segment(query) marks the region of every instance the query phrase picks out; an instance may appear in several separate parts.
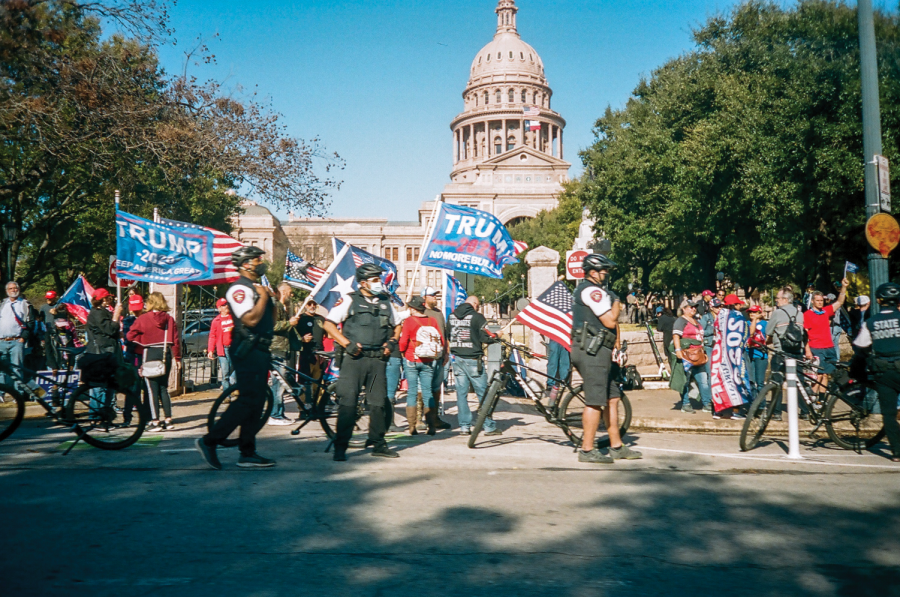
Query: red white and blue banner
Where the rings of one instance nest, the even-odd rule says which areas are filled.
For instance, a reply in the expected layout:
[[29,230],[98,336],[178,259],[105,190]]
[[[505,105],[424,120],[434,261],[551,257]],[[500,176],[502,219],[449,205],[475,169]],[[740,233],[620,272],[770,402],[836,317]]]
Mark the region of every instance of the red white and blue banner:
[[[399,287],[399,275],[396,265],[388,259],[377,256],[357,247],[350,245],[350,250],[354,263],[358,267],[366,263],[373,263],[382,267],[386,271],[382,276],[382,281],[391,294],[394,294]],[[332,239],[334,255],[338,255],[339,253],[347,243],[338,239],[333,237]]]
[[504,225],[494,216],[487,212],[473,208],[443,203],[437,215],[432,234],[427,244],[421,264],[423,266],[464,272],[494,278],[502,278],[502,269],[505,265],[518,262],[514,242]]
[[171,284],[204,281],[214,278],[214,236],[208,229],[187,225],[175,225],[158,223],[117,210],[116,215],[117,264],[115,269],[119,275],[135,280]]
[[78,277],[59,299],[59,303],[65,304],[69,312],[73,314],[82,324],[86,323],[87,316],[92,307],[90,300],[95,289],[87,282],[83,275],[79,275]]
[[449,315],[460,305],[466,300],[468,296],[466,291],[460,282],[449,272],[444,271],[444,287],[443,291],[444,303],[443,308],[445,321],[449,321]]
[[237,269],[231,262],[231,254],[244,245],[229,235],[217,230],[199,225],[162,218],[158,218],[159,223],[171,226],[190,228],[208,231],[214,236],[213,255],[213,276],[207,279],[191,282],[194,285],[216,285],[234,282],[240,277]]
[[711,385],[714,408],[717,412],[726,409],[739,406],[750,401],[751,393],[748,375],[743,358],[748,331],[747,321],[736,311],[721,309],[715,322],[715,342],[710,363],[711,369]]

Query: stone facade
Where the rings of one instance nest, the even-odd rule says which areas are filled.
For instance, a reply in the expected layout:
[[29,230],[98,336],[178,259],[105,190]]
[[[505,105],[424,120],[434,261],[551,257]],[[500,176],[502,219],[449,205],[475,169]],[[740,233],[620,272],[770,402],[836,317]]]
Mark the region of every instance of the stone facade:
[[[513,0],[500,0],[496,9],[497,27],[493,40],[477,53],[472,63],[467,84],[462,94],[464,110],[449,123],[452,134],[452,168],[449,182],[435,200],[477,208],[495,215],[505,224],[536,216],[541,211],[555,208],[570,166],[563,158],[563,131],[566,121],[550,107],[552,92],[545,77],[543,64],[537,52],[520,38],[516,26],[517,8]],[[355,246],[390,259],[397,265],[403,293],[411,286],[417,291],[424,285],[440,285],[440,271],[426,269],[413,281],[413,272],[435,203],[422,202],[416,218],[410,221],[395,221],[384,218],[291,218],[279,223],[268,210],[255,204],[245,207],[245,214],[237,218],[240,238],[258,242],[267,251],[266,242],[273,243],[276,259],[285,255],[279,247],[280,242],[289,243],[295,253],[323,267],[332,261],[331,238],[336,237]]]

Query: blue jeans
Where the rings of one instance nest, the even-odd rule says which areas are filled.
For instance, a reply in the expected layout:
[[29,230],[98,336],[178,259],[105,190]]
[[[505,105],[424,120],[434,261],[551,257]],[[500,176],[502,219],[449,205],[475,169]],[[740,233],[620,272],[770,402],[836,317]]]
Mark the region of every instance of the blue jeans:
[[415,407],[418,393],[421,389],[424,408],[435,408],[435,400],[432,391],[432,386],[434,374],[434,363],[412,362],[404,359],[404,366],[408,383],[407,407]]
[[[478,374],[478,359],[471,359],[454,356],[453,366],[456,386],[458,417],[458,421],[461,429],[471,428],[472,416],[468,403],[468,394],[470,385],[475,393],[480,407],[487,389],[487,373],[482,367],[482,372]],[[487,432],[496,429],[496,424],[489,416],[485,421],[483,430]]]
[[[13,341],[4,341],[0,343],[0,360],[7,368],[10,364],[16,367],[22,367],[24,359],[24,343]],[[24,386],[17,380],[24,374],[20,369],[12,368],[12,376],[0,372],[0,383],[12,386],[21,392]]]
[[395,357],[391,356],[386,366],[386,371],[387,395],[388,400],[393,402],[398,388],[401,377],[401,366],[405,360],[401,357]]
[[748,367],[749,378],[754,397],[761,390],[765,383],[765,376],[768,365],[768,357],[767,355],[760,358],[751,358]]
[[223,389],[236,383],[234,373],[232,370],[230,359],[226,356],[218,356],[219,374],[218,376],[220,380]]
[[441,357],[433,362],[434,370],[431,387],[432,389],[432,394],[436,400],[438,400],[441,392],[441,388],[446,378],[446,373],[442,355]]
[[686,376],[686,380],[682,396],[683,405],[690,405],[689,392],[692,379],[696,382],[699,390],[701,401],[704,407],[712,407],[712,402],[711,389],[709,383],[709,376],[706,365],[698,366],[693,366],[685,360],[683,364]]
[[273,406],[270,416],[272,418],[285,418],[284,397],[284,393],[289,389],[286,387],[282,387],[282,382],[278,376],[273,375],[272,378]]
[[[570,353],[561,345],[553,341],[549,341],[547,372],[548,376],[556,378],[565,381],[569,374],[570,370]],[[555,386],[556,382],[552,379],[547,379],[547,388]]]

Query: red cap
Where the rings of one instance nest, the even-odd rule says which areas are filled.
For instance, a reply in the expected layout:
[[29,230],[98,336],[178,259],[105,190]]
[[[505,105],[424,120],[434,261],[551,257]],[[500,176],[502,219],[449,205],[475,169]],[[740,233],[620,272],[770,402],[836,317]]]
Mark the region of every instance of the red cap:
[[221,307],[227,305],[227,301],[225,298],[221,298],[217,300],[216,305],[217,307]]
[[701,296],[711,296],[709,297],[715,296],[715,292],[714,294],[711,290],[704,290],[701,294]]
[[761,312],[762,310],[760,306],[756,305],[752,306],[748,309],[748,312]]
[[58,296],[56,292],[52,290],[50,290],[45,293],[45,299],[49,300],[53,300],[57,298],[57,296]]
[[724,301],[725,305],[742,305],[743,303],[737,295],[732,293],[725,296]]
[[109,291],[104,288],[99,288],[93,291],[92,298],[94,300],[101,300],[110,296]]
[[129,298],[128,302],[129,310],[132,311],[141,311],[144,307],[144,303],[143,298],[139,295],[135,294]]

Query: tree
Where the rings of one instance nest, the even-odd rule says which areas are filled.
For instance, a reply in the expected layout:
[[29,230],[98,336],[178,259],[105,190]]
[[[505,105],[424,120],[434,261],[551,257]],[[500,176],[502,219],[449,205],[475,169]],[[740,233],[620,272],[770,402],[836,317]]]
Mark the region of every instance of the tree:
[[[613,242],[613,258],[625,266],[643,287],[684,291],[713,286],[717,270],[747,288],[818,279],[821,284],[838,276],[846,259],[860,264],[865,259],[862,140],[857,21],[855,8],[832,0],[803,0],[788,10],[769,2],[749,1],[735,8],[729,16],[714,17],[693,33],[698,49],[664,64],[639,85],[623,110],[609,110],[595,123],[595,143],[581,154],[586,174],[567,188],[568,193],[589,205],[598,225]],[[900,119],[900,28],[897,15],[876,15],[881,86],[884,151],[889,157],[896,156]]]
[[[121,189],[124,210],[149,218],[155,206],[165,216],[229,231],[231,217],[239,210],[238,197],[226,192],[239,186],[279,207],[319,215],[327,209],[331,191],[339,187],[338,180],[320,177],[317,170],[344,166],[338,154],[326,155],[317,138],[308,142],[288,136],[277,114],[250,97],[238,98],[214,81],[201,84],[186,74],[168,78],[158,64],[154,44],[170,33],[166,28],[166,5],[155,2],[77,2],[70,0],[8,0],[0,6],[0,220],[13,223],[20,232],[10,248],[2,241],[0,251],[10,249],[19,266],[16,273],[24,288],[50,275],[59,289],[82,270],[95,279],[106,270],[108,255],[114,252],[113,190]],[[100,18],[115,21],[131,38],[118,33],[104,40]],[[0,277],[9,278],[3,262]]]

